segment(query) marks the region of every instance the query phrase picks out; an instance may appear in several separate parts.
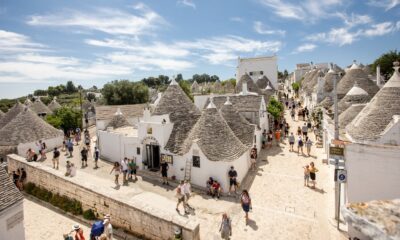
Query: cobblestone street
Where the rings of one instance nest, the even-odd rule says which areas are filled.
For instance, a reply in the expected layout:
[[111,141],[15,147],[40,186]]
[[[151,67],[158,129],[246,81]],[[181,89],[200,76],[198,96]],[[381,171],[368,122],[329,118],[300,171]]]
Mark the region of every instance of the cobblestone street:
[[[227,196],[217,200],[203,194],[196,194],[191,198],[190,203],[195,209],[193,213],[183,217],[196,218],[200,223],[201,239],[220,239],[218,230],[222,213],[226,212],[230,215],[233,225],[233,239],[346,239],[344,235],[338,232],[333,224],[334,194],[332,175],[333,168],[322,164],[323,150],[313,146],[310,158],[289,151],[287,139],[284,139],[278,148],[274,142],[272,149],[262,149],[259,157],[257,170],[249,173],[248,179],[241,185],[248,186],[253,203],[253,209],[250,213],[250,220],[249,225],[245,225],[244,215],[239,202],[238,196]],[[117,191],[123,196],[130,197],[133,189],[140,198],[161,211],[175,212],[176,199],[172,187],[165,187],[160,184],[144,181],[140,178],[136,183],[131,183],[127,186],[122,186],[118,189],[114,189],[113,175],[108,174],[112,167],[109,163],[103,161],[99,162],[100,169],[93,170],[93,160],[89,158],[89,167],[77,170],[95,175],[90,181],[96,182],[100,185],[109,184],[111,191]],[[317,175],[317,189],[313,189],[303,186],[303,166],[314,161],[319,171]],[[292,121],[287,115],[286,117],[293,131],[304,123],[303,121]],[[80,166],[78,147],[75,147],[74,157],[69,160]],[[65,171],[65,155],[60,162],[60,171]],[[51,152],[44,164],[51,166]],[[311,139],[314,140],[314,136],[311,132]]]

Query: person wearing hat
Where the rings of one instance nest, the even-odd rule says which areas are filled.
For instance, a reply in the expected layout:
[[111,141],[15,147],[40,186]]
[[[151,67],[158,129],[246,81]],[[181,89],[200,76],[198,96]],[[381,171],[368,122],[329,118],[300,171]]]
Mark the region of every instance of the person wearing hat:
[[85,237],[84,237],[82,228],[80,228],[79,224],[74,224],[72,228],[75,234],[74,239],[77,240],[85,240]]
[[103,220],[104,229],[104,233],[106,236],[108,240],[112,240],[113,238],[113,229],[112,225],[110,221],[110,214],[108,214],[104,216],[104,222]]

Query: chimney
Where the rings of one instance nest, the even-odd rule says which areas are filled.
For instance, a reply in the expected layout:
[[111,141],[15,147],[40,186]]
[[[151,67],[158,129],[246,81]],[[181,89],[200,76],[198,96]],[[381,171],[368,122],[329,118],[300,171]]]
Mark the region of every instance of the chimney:
[[247,95],[248,94],[247,83],[243,83],[242,86],[242,93],[243,95]]
[[381,85],[381,76],[380,69],[380,65],[377,65],[376,72],[376,83],[379,88]]
[[150,111],[151,110],[147,107],[144,108],[143,119],[145,121],[149,121],[151,117],[149,116],[151,116]]

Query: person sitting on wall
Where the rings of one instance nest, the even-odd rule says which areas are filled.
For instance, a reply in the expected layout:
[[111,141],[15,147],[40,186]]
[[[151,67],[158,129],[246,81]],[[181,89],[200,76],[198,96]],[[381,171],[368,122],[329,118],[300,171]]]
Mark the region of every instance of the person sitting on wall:
[[35,154],[34,150],[33,150],[30,148],[29,148],[26,153],[26,157],[28,162],[33,161],[33,158]]
[[70,176],[71,174],[71,163],[72,162],[68,161],[66,163],[66,171],[65,176]]
[[219,181],[214,180],[214,181],[211,188],[212,190],[212,195],[213,197],[217,196],[218,200],[220,198],[220,194],[222,190],[222,189],[219,183],[217,182]]
[[25,168],[21,168],[20,170],[20,174],[18,182],[18,188],[22,191],[24,187],[25,182],[27,177],[27,174],[25,170],[23,169]]
[[207,190],[207,194],[210,195],[212,195],[212,185],[214,181],[212,177],[209,177],[209,178],[206,183]]

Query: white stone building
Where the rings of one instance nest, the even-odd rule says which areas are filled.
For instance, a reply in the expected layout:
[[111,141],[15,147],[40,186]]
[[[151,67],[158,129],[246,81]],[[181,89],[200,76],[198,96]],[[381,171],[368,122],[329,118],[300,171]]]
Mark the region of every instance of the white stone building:
[[113,118],[114,114],[119,110],[126,118],[130,125],[138,127],[138,122],[139,122],[143,115],[143,111],[147,104],[131,104],[129,105],[117,105],[99,106],[95,107],[96,116],[96,129],[99,130],[105,130],[107,125],[108,125]]
[[0,167],[0,232],[0,239],[25,240],[24,217],[23,200],[23,196],[12,181],[7,173],[4,168]]
[[244,74],[248,73],[255,83],[261,77],[266,76],[270,80],[272,85],[276,90],[278,87],[278,79],[277,74],[278,70],[277,63],[277,56],[276,55],[272,56],[259,57],[247,58],[238,58],[238,63],[236,75],[237,83]]

